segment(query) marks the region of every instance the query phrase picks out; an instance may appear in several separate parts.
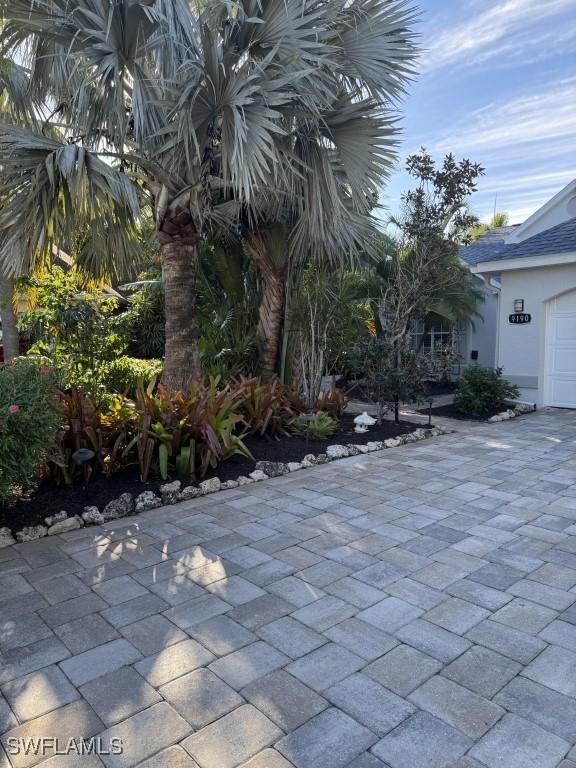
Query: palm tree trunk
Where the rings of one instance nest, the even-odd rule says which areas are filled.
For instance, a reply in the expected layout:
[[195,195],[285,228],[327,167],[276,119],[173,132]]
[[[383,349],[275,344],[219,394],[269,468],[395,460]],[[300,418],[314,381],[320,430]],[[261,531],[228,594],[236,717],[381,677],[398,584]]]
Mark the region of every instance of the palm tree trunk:
[[186,392],[191,382],[201,377],[200,355],[198,346],[199,330],[196,314],[198,271],[198,246],[189,243],[170,241],[162,245],[165,299],[166,332],[164,369],[161,382],[167,389]]
[[19,336],[17,328],[17,321],[14,309],[14,284],[11,278],[0,275],[0,316],[2,323],[2,342],[5,362],[9,362],[19,354]]
[[261,363],[261,373],[264,379],[270,379],[276,372],[280,346],[284,309],[284,282],[271,274],[268,279],[264,279],[265,288],[259,311],[258,335],[262,342]]
[[[264,291],[259,310],[258,336],[261,344],[260,373],[264,379],[269,379],[277,373],[277,369],[281,344],[285,302],[285,292],[288,270],[288,258],[278,258],[278,253],[274,259],[269,250],[278,246],[275,238],[268,233],[268,238],[254,232],[248,239],[248,243],[251,256],[258,269],[264,283]],[[281,229],[279,236],[282,251],[286,251],[286,246]]]

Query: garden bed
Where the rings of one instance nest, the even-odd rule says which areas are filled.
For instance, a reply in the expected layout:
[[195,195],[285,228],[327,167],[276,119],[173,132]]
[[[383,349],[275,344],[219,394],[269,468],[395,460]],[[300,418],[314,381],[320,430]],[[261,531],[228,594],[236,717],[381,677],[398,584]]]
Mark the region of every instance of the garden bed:
[[428,407],[416,410],[419,414],[427,415],[431,412],[432,416],[455,419],[457,420],[486,421],[492,416],[501,412],[508,407],[502,404],[487,414],[481,416],[464,414],[457,410],[454,404],[448,404],[434,407],[430,410]]
[[[108,478],[100,476],[93,479],[86,490],[79,485],[67,486],[42,485],[28,498],[8,507],[0,507],[0,529],[4,526],[16,531],[29,526],[42,525],[45,518],[64,510],[71,516],[81,514],[85,506],[97,506],[100,510],[109,502],[126,492],[136,496],[146,490],[156,492],[165,481],[158,479],[145,483],[140,481],[138,467],[132,466],[120,470]],[[259,461],[287,462],[300,462],[306,455],[323,453],[329,445],[342,444],[362,445],[370,441],[381,441],[411,432],[421,425],[403,420],[398,424],[386,420],[374,426],[365,434],[354,433],[353,415],[344,415],[340,421],[340,426],[337,432],[325,441],[296,436],[287,437],[280,440],[269,440],[255,436],[247,437],[244,442],[252,453],[254,461],[237,455],[219,465],[216,469],[208,472],[205,479],[217,477],[223,482],[236,479],[241,475],[247,475],[255,469],[255,463]]]
[[480,416],[478,415],[464,414],[457,410],[454,404],[450,404],[434,407],[430,411],[429,407],[417,410],[418,413],[425,415],[431,413],[432,417],[438,417],[449,418],[457,420],[478,421],[488,421],[492,420],[497,421],[505,420],[496,418],[497,417],[507,413],[509,414],[506,420],[535,410],[532,405],[519,403],[512,405],[509,403],[500,403],[499,406],[493,409],[486,414]]

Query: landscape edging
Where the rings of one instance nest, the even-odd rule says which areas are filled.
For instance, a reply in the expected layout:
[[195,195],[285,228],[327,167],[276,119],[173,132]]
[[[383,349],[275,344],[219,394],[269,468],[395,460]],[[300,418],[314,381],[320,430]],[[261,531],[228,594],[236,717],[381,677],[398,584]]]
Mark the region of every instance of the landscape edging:
[[0,528],[0,548],[64,533],[86,527],[92,527],[162,506],[168,506],[195,498],[284,475],[303,469],[358,455],[363,455],[450,433],[455,430],[439,427],[420,427],[411,432],[381,441],[369,441],[365,444],[331,445],[326,448],[326,453],[316,455],[308,454],[299,462],[280,462],[258,461],[254,471],[247,476],[240,476],[235,480],[221,481],[217,478],[201,481],[198,486],[181,487],[179,479],[160,486],[161,497],[149,490],[144,491],[134,498],[131,494],[126,493],[107,503],[102,511],[93,505],[85,507],[82,515],[67,516],[64,510],[53,516],[45,519],[45,525],[28,526],[16,532],[7,527]]

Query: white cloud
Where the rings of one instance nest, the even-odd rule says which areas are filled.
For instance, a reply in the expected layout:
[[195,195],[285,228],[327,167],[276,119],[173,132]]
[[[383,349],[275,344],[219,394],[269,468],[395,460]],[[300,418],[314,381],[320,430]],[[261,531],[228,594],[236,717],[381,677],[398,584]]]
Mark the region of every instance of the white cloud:
[[452,151],[458,154],[468,154],[481,163],[500,162],[510,163],[515,157],[520,160],[523,156],[532,163],[536,160],[565,153],[566,161],[572,160],[576,146],[576,78],[571,78],[502,103],[493,103],[467,114],[451,127],[444,130],[442,138],[429,141],[430,148],[434,153]]
[[[546,20],[568,10],[574,10],[574,0],[502,0],[491,7],[478,13],[470,20],[445,29],[437,34],[433,39],[423,44],[426,50],[422,59],[422,67],[424,72],[436,69],[459,62],[469,64],[481,61],[498,55],[513,54],[518,50],[525,51],[527,47],[533,50],[550,38],[550,30],[546,26]],[[562,40],[571,42],[575,39],[571,32],[560,30]]]

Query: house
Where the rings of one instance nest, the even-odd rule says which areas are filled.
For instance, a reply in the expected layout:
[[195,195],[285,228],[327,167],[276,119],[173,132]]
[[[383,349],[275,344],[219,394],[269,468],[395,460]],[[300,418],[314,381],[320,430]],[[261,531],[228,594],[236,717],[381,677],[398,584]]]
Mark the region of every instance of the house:
[[[461,257],[469,266],[472,272],[484,278],[486,290],[493,291],[497,301],[494,334],[494,364],[503,368],[505,377],[520,388],[522,399],[544,406],[576,408],[576,178],[520,225],[502,227],[490,231],[472,244],[461,249]],[[492,322],[488,306],[482,310],[486,320]],[[468,359],[475,350],[467,351]]]

